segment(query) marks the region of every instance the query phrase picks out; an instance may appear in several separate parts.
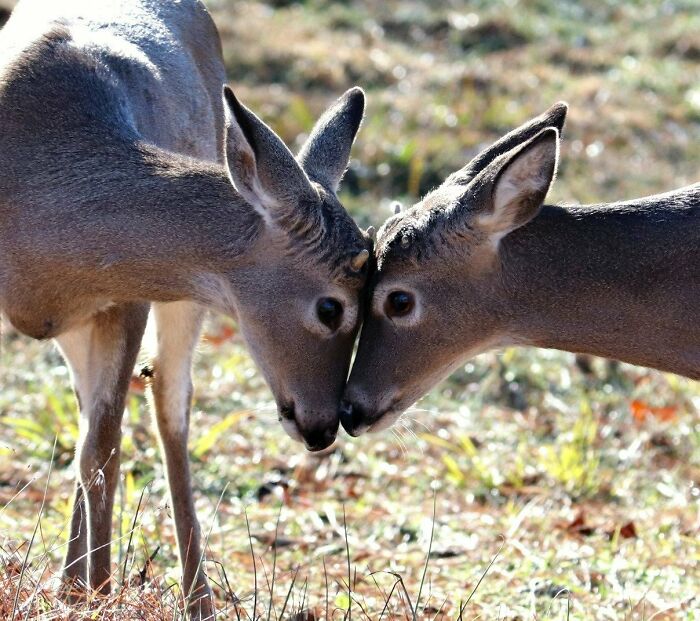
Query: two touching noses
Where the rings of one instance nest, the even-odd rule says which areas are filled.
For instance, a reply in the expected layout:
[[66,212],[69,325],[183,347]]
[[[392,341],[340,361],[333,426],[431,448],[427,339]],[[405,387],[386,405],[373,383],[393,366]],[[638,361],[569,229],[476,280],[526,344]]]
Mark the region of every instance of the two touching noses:
[[330,447],[335,441],[340,425],[352,437],[357,437],[370,430],[372,418],[367,410],[356,401],[352,400],[346,391],[335,414],[331,416],[315,416],[310,412],[301,413],[293,404],[285,405],[279,409],[279,419],[287,434],[294,439],[303,442],[307,450],[314,452],[322,451]]

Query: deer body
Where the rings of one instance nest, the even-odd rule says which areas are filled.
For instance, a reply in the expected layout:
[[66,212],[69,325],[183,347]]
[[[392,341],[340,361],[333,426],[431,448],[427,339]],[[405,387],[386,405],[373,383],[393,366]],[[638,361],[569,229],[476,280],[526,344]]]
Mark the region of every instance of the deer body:
[[[190,242],[192,223],[201,229],[200,242],[207,237],[206,224],[224,223],[223,206],[233,203],[233,189],[222,168],[209,201],[199,200],[199,212],[179,230],[170,205],[187,202],[203,180],[211,179],[204,167],[198,181],[180,157],[166,157],[168,152],[223,165],[224,110],[220,100],[225,74],[214,24],[200,2],[165,3],[148,0],[100,3],[23,0],[0,35],[4,61],[0,71],[0,91],[3,126],[0,136],[1,203],[0,256],[0,301],[14,325],[31,336],[44,339],[64,332],[116,299],[181,300],[187,285],[178,274],[171,283],[161,283],[175,249],[186,257],[191,249],[181,247],[182,240]],[[148,283],[148,269],[161,276]]]
[[531,222],[504,238],[501,243],[501,266],[508,307],[505,337],[509,344],[524,344],[602,356],[700,379],[700,183],[670,193],[622,203],[574,207],[545,206]]
[[416,400],[470,357],[493,348],[511,345],[529,345],[603,356],[700,379],[700,184],[639,200],[591,206],[541,206],[557,168],[559,136],[568,109],[560,104],[505,136],[409,210],[391,217],[378,233],[372,296],[341,410],[341,423],[351,435],[388,428]]
[[314,451],[332,443],[338,423],[337,406],[346,377],[356,330],[369,243],[335,197],[365,105],[362,91],[352,88],[320,120],[296,159],[271,129],[237,101],[230,89],[222,96],[225,73],[217,30],[200,0],[133,0],[85,1],[21,0],[0,36],[0,309],[19,330],[35,338],[55,338],[69,365],[80,407],[81,435],[76,457],[79,479],[64,571],[67,600],[79,598],[84,585],[108,593],[111,573],[110,550],[112,506],[118,477],[121,421],[128,386],[152,301],[158,341],[152,388],[158,431],[169,483],[183,573],[182,585],[192,618],[213,618],[214,610],[202,563],[203,557],[190,480],[187,445],[192,388],[190,369],[206,306],[237,317],[242,331],[276,398],[284,430]]
[[[156,173],[152,174],[148,165],[127,172],[120,183],[105,182],[94,194],[104,193],[103,202],[71,200],[69,188],[65,196],[52,195],[53,207],[61,205],[60,222],[46,231],[45,218],[57,215],[42,213],[38,196],[35,210],[23,210],[5,219],[9,226],[2,233],[2,248],[11,250],[3,260],[3,306],[14,325],[33,338],[49,338],[65,333],[114,301],[148,300],[162,302],[189,299],[231,314],[235,311],[228,285],[216,289],[217,275],[232,273],[246,261],[242,257],[255,241],[245,214],[236,213],[245,207],[221,169],[198,163],[183,171],[176,163],[168,170],[160,159]],[[173,214],[171,200],[190,205],[191,214]],[[23,205],[31,204],[24,195]]]

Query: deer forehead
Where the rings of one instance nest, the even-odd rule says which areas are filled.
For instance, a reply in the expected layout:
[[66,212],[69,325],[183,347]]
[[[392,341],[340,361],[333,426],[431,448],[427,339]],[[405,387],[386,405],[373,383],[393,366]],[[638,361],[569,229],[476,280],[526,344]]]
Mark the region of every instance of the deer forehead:
[[397,214],[388,219],[379,231],[376,252],[379,265],[396,258],[406,259],[417,262],[439,253],[441,246],[446,246],[444,233],[455,227],[449,216],[458,208],[463,207],[465,187],[454,183],[446,183],[432,191],[418,203],[406,211]]

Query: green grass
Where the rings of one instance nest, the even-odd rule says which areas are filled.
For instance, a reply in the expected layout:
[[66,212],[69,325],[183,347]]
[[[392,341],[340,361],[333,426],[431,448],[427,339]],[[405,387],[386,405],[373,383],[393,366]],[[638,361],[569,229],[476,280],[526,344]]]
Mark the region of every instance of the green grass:
[[[285,437],[275,418],[273,400],[237,337],[219,346],[203,345],[196,367],[196,397],[191,450],[198,509],[204,532],[210,532],[208,569],[226,618],[236,618],[223,574],[252,618],[254,576],[245,514],[257,559],[258,617],[277,619],[289,594],[284,616],[310,609],[319,618],[342,619],[349,604],[354,619],[397,618],[443,619],[466,619],[698,619],[700,574],[700,386],[672,375],[596,360],[590,368],[569,353],[512,349],[476,358],[425,398],[394,432],[358,440],[341,437],[333,453],[318,458]],[[344,184],[343,199],[363,225],[382,223],[392,198],[411,202],[461,165],[481,146],[562,98],[571,106],[553,200],[588,202],[629,198],[697,182],[700,162],[699,17],[694,2],[420,2],[408,0],[278,2],[208,2],[221,29],[231,81],[239,95],[294,146],[329,101],[355,83],[367,89],[369,108]],[[78,422],[66,370],[53,346],[22,339],[5,326],[0,351],[0,597],[13,596],[32,531],[40,523],[23,580],[28,600],[35,592],[31,618],[65,618],[44,586],[59,568],[66,535],[74,477],[71,463]],[[170,619],[178,576],[172,521],[145,397],[136,391],[128,402],[113,558],[126,564],[129,587],[103,612],[84,613],[81,618]],[[127,539],[136,517],[132,553],[126,559]],[[275,567],[274,609],[269,608],[273,563]],[[207,332],[218,333],[224,320],[212,319]],[[146,567],[147,583],[141,590],[138,573]],[[421,583],[432,532],[433,538],[422,590]],[[272,548],[279,515],[276,558]],[[350,557],[350,598],[346,542]]]
[[[415,605],[432,525],[433,489],[437,495],[434,539],[421,601],[434,611],[418,618],[432,618],[445,600],[442,618],[452,619],[498,550],[500,554],[464,612],[463,617],[563,619],[568,604],[571,619],[649,619],[653,613],[672,606],[667,618],[686,618],[684,610],[692,608],[700,573],[697,500],[700,459],[697,409],[700,391],[695,383],[672,376],[595,361],[593,375],[582,372],[569,354],[516,350],[479,357],[423,401],[430,413],[416,413],[396,433],[352,442],[342,437],[333,453],[320,458],[305,454],[277,427],[269,395],[238,340],[203,348],[196,370],[198,388],[192,449],[198,509],[209,540],[209,558],[224,565],[230,584],[250,614],[254,579],[244,512],[248,515],[258,562],[259,613],[266,617],[275,528],[282,499],[277,549],[275,603],[278,613],[295,574],[292,608],[299,607],[306,581],[306,606],[325,615],[325,564],[328,572],[330,610],[347,606],[347,577],[343,509],[347,514],[355,618],[377,617],[398,574]],[[70,422],[58,423],[73,404],[62,373],[51,373],[56,361],[51,346],[5,335],[2,357],[3,369],[24,368],[0,398],[1,453],[0,522],[4,558],[14,544],[23,551],[36,521],[47,478],[54,436],[72,436]],[[132,581],[158,547],[151,569],[156,579],[148,586],[167,603],[161,591],[177,581],[173,527],[144,397],[136,394],[130,401],[125,427],[123,477],[119,495],[115,557],[123,560],[127,536],[144,490],[128,573]],[[68,522],[71,471],[58,441],[40,534],[32,552],[31,576],[58,569]],[[671,421],[634,422],[630,402],[677,408]],[[409,607],[398,586],[385,613],[401,619]],[[43,433],[26,433],[27,424],[42,420]],[[206,567],[216,581],[223,582],[213,561]],[[9,505],[12,495],[29,484]]]

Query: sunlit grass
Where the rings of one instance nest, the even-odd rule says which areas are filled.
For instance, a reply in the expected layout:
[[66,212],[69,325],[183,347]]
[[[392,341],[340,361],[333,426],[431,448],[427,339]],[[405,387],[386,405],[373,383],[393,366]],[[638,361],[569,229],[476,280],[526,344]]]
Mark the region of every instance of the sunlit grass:
[[[431,612],[419,617],[457,619],[459,608],[502,544],[504,548],[463,613],[463,619],[486,617],[561,619],[567,608],[572,619],[646,619],[664,607],[675,606],[666,618],[682,618],[694,597],[700,559],[697,473],[700,469],[697,405],[700,393],[693,381],[594,360],[592,374],[581,369],[570,354],[516,350],[478,358],[420,404],[408,421],[400,442],[390,434],[350,442],[342,437],[335,451],[324,457],[306,455],[282,433],[267,406],[271,399],[237,337],[217,345],[204,345],[196,369],[198,392],[191,445],[198,509],[205,533],[211,529],[207,569],[214,581],[222,610],[228,593],[222,568],[243,609],[252,615],[253,571],[244,511],[249,519],[257,561],[259,613],[267,617],[275,529],[279,513],[274,609],[279,613],[294,578],[287,612],[305,607],[325,616],[325,576],[329,581],[329,608],[340,619],[347,604],[347,559],[342,515],[346,510],[351,561],[354,617],[376,619],[386,605],[385,618],[404,618],[416,600],[432,525],[433,488],[437,494],[434,538],[421,601]],[[141,571],[151,576],[146,589],[172,613],[178,577],[173,527],[166,501],[163,477],[143,395],[132,395],[125,421],[123,475],[118,495],[114,553],[117,583],[126,565],[127,584],[139,584]],[[6,421],[15,404],[2,401],[3,445],[14,449],[1,473],[7,484],[0,487],[0,526],[5,571],[15,544],[21,557],[38,516],[49,465],[41,453],[54,442],[56,426],[47,424],[30,445],[23,443],[24,426]],[[55,457],[40,537],[32,551],[29,572],[35,582],[58,571],[69,520],[73,473]],[[39,377],[57,363],[50,347],[5,335],[4,363],[12,346],[22,351]],[[676,408],[672,420],[634,420],[631,402]],[[32,394],[38,412],[51,410],[51,393]],[[399,584],[386,602],[398,575],[409,596]],[[131,551],[125,551],[134,521]],[[61,381],[53,388],[64,395]],[[218,333],[216,322],[207,331]]]

